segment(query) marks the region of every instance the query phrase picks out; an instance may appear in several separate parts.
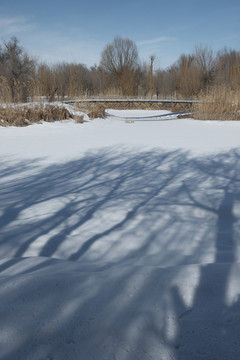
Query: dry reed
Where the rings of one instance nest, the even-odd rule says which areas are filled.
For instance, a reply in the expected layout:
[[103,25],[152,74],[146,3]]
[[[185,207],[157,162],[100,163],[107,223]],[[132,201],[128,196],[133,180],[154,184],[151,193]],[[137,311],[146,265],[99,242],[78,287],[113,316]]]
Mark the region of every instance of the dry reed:
[[73,118],[71,119],[75,120],[76,123],[83,123],[84,121],[84,116],[83,115],[79,115],[75,114],[70,116]]
[[89,118],[93,119],[96,118],[105,118],[106,116],[105,111],[106,109],[104,105],[102,104],[96,104],[93,106],[91,106],[90,111],[88,113]]
[[234,91],[225,86],[219,86],[213,88],[206,93],[202,93],[200,97],[199,102],[194,105],[194,118],[202,120],[240,120],[240,91]]
[[57,106],[50,105],[42,106],[44,105],[26,106],[12,106],[10,105],[6,106],[0,106],[0,126],[26,126],[35,123],[39,123],[43,121],[49,122],[53,122],[59,120],[64,120],[70,118],[70,113],[66,108]]

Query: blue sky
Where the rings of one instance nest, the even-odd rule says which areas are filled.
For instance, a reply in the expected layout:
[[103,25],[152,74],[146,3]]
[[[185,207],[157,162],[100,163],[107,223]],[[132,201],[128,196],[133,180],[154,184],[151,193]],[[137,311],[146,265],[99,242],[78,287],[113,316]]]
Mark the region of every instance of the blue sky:
[[54,63],[63,61],[85,63],[88,67],[99,63],[101,52],[107,43],[111,42],[115,36],[126,37],[136,42],[139,52],[140,58],[148,62],[151,55],[156,55],[155,66],[166,68],[175,62],[182,53],[188,54],[194,51],[196,45],[208,45],[214,50],[219,50],[225,47],[240,50],[240,0],[234,0],[223,1],[219,0],[126,0],[119,1],[109,0],[90,0],[86,1],[78,0],[43,0],[39,1],[27,0],[0,0],[0,41],[8,40],[11,36],[15,36],[20,40],[20,44],[32,55],[43,61]]

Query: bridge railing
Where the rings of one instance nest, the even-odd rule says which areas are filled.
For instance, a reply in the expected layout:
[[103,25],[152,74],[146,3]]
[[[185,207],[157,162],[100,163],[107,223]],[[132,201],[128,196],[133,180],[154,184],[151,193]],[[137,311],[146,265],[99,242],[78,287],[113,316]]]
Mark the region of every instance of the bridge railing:
[[80,99],[76,99],[74,100],[68,100],[64,102],[67,104],[73,104],[80,110],[84,112],[90,112],[95,107],[99,105],[103,106],[106,109],[117,109],[122,110],[126,109],[159,110],[166,110],[174,112],[179,111],[187,111],[192,110],[193,106],[197,101],[195,100],[179,100],[166,99],[162,100],[158,99],[154,100],[150,99],[84,99],[86,100]]
[[127,102],[136,103],[189,103],[191,104],[200,102],[198,100],[194,100],[176,99],[150,99],[134,98],[136,99],[128,98],[125,99],[119,98],[114,99],[110,98],[88,98],[84,99],[80,98],[82,99],[73,99],[62,101],[65,103],[71,104],[72,103],[113,103],[117,102],[122,103],[129,103]]

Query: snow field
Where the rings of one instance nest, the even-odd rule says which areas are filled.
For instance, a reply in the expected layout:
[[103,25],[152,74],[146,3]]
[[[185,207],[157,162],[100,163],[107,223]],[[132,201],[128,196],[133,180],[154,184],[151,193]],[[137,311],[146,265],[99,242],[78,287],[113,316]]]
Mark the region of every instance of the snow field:
[[[106,120],[97,119],[80,124],[69,121],[30,126],[26,128],[0,128],[0,327],[0,359],[8,360],[71,359],[107,359],[128,360],[132,359],[177,360],[237,359],[240,352],[240,305],[239,301],[240,287],[240,249],[238,240],[240,233],[240,142],[239,138],[240,122],[199,122],[191,119],[128,123],[110,116]],[[157,112],[120,112],[108,110],[110,115],[155,115]]]

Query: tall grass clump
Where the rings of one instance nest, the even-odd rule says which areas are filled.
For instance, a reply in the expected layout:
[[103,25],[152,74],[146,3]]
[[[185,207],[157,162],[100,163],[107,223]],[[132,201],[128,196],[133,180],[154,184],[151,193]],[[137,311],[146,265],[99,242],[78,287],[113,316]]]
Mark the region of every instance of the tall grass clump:
[[106,116],[105,110],[106,110],[105,106],[102,104],[93,104],[95,105],[91,106],[89,111],[88,112],[88,116],[91,118],[89,119],[100,118],[105,118]]
[[200,94],[199,98],[199,102],[194,105],[194,118],[201,120],[240,120],[240,90],[232,90],[228,87],[224,85],[216,86],[205,92]]
[[0,76],[0,101],[4,103],[7,103],[11,101],[12,100],[11,91],[7,78],[4,76]]
[[70,113],[66,108],[57,106],[49,105],[43,106],[45,105],[24,106],[20,106],[9,105],[5,106],[0,106],[0,126],[25,126],[36,123],[39,123],[43,121],[49,122],[53,122],[59,120],[64,120],[70,118]]

